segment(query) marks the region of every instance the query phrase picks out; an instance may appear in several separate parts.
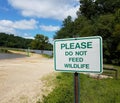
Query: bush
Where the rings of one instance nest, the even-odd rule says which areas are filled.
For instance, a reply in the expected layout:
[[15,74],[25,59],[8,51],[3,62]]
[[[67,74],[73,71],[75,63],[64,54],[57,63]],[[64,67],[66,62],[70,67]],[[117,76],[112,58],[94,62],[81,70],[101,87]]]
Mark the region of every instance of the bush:
[[0,51],[0,53],[11,53],[6,49],[1,48]]

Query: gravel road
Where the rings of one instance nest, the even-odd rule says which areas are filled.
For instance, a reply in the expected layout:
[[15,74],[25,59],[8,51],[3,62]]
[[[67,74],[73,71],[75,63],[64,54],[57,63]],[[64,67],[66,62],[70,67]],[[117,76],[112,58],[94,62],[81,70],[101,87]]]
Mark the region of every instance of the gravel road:
[[54,69],[53,68],[53,61],[52,59],[48,59],[41,56],[41,55],[34,54],[30,57],[23,57],[25,56],[18,58],[17,57],[6,59],[4,54],[4,59],[0,59],[0,103],[36,103],[36,101],[40,98],[41,98],[44,93],[45,92],[43,92],[45,88],[41,80],[42,77],[48,75],[49,73],[53,73]]

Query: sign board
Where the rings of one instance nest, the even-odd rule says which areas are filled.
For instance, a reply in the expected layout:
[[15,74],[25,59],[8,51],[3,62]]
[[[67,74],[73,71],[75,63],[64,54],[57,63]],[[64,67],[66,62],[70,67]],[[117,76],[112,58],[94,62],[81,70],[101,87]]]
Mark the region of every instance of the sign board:
[[56,71],[74,72],[83,72],[98,73],[102,73],[103,62],[102,57],[102,38],[99,36],[94,36],[90,37],[85,37],[77,38],[61,39],[56,39],[54,42],[54,67]]

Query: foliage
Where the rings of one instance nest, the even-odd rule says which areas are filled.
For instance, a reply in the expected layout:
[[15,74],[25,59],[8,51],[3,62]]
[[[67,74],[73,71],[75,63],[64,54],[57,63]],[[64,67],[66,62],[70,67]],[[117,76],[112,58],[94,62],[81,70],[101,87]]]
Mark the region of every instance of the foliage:
[[120,7],[120,1],[118,0],[113,0],[115,1],[111,0],[80,0],[80,4],[81,4],[78,12],[77,13],[78,16],[81,16],[82,15],[88,18],[89,19],[91,19],[96,18],[96,17],[101,15],[102,13],[102,15],[111,13],[115,13]]
[[[80,103],[119,103],[120,101],[120,97],[119,99],[120,93],[120,88],[119,90],[120,84],[120,79],[116,80],[117,79],[104,79],[100,80],[91,78],[86,75],[82,74],[80,74]],[[73,74],[69,73],[60,73],[56,78],[57,82],[57,86],[56,87],[46,98],[45,96],[42,103],[74,103],[74,88]],[[120,72],[120,67],[117,67],[119,71],[119,74]],[[119,75],[120,78],[120,74]]]
[[81,92],[80,97],[81,95],[81,103],[118,103],[120,102],[119,95],[120,97],[120,92],[119,88],[120,84],[120,80],[111,79],[95,80],[97,79],[88,78],[87,76],[83,75],[82,74],[80,79],[81,81]]
[[71,39],[74,35],[73,31],[74,33],[74,25],[73,27],[74,24],[72,20],[71,16],[68,16],[63,22],[63,27],[61,28],[62,29],[55,33],[57,34],[53,37],[56,39],[65,38],[71,37]]
[[0,33],[0,46],[5,47],[18,48],[28,48],[32,40],[31,39],[27,39],[17,36],[15,36],[12,34],[9,35],[5,33]]
[[3,48],[0,48],[0,53],[10,53],[7,49]]
[[89,19],[90,19],[95,16],[97,15],[97,7],[94,1],[95,0],[80,0],[80,3],[81,5],[78,12],[77,13],[78,16],[81,16],[82,15],[88,18]]
[[47,58],[53,58],[53,55],[43,54],[41,55]]
[[90,36],[102,36],[103,40],[103,45],[104,63],[120,65],[120,1],[118,0],[84,0],[80,0],[80,7],[77,13],[78,16],[73,22],[72,19],[69,15],[63,22],[63,27],[58,31],[54,37],[55,39],[66,38],[79,37],[79,36],[83,37]]
[[13,34],[0,33],[0,46],[3,47],[17,48],[21,48],[25,49],[29,47],[33,49],[49,50],[51,50],[53,49],[53,47],[51,43],[49,43],[48,37],[47,37],[43,35],[36,34],[38,35],[36,35],[34,40],[30,39],[26,39],[18,36],[14,36]]
[[44,50],[52,50],[52,44],[49,43],[49,41],[48,37],[41,34],[37,34],[35,37],[35,39],[31,42],[31,46],[33,49]]
[[74,95],[73,89],[74,91],[73,86],[73,75],[71,74],[65,73],[65,75],[63,74],[61,74],[56,77],[57,81],[57,85],[53,91],[46,97],[44,97],[43,102],[44,103],[74,103],[74,98],[73,100],[74,96],[73,93]]

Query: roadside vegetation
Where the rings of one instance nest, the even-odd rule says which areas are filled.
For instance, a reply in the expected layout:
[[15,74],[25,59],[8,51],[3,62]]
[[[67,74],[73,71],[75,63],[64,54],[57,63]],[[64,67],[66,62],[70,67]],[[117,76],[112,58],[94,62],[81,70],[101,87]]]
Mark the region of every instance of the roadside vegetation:
[[[118,66],[114,66],[117,67],[119,72],[118,79],[114,78],[100,79],[90,78],[88,75],[80,74],[80,103],[120,103],[120,85],[120,67]],[[74,77],[72,73],[60,73],[56,76],[56,80],[54,80],[56,85],[56,86],[51,93],[48,94],[48,96],[44,96],[43,101],[37,101],[37,103],[74,103],[74,82],[73,77]]]
[[53,58],[53,55],[43,54],[42,55],[43,57],[48,58]]
[[10,51],[4,48],[0,48],[0,53],[12,53]]

